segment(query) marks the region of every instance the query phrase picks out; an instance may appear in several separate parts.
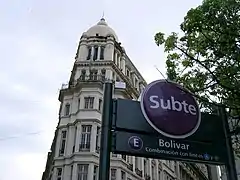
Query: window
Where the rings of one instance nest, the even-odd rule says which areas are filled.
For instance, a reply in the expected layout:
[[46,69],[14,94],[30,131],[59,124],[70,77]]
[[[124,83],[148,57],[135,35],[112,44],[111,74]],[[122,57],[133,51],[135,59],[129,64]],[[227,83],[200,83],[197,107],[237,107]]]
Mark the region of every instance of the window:
[[120,82],[120,79],[117,75],[116,80],[116,82]]
[[98,73],[99,72],[95,71],[93,73],[93,80],[97,80]]
[[101,72],[102,79],[104,82],[106,74],[106,70],[104,69],[102,69]]
[[138,83],[138,81],[135,77],[135,87],[137,87]]
[[90,149],[91,134],[91,130],[92,126],[90,125],[82,125],[81,141],[80,146],[80,151],[89,151]]
[[80,98],[78,98],[78,111],[80,108]]
[[86,70],[84,69],[81,71],[80,80],[83,80],[84,82],[86,75]]
[[67,116],[70,114],[70,104],[66,104],[65,107],[65,111],[64,115]]
[[130,74],[128,68],[126,71],[126,75],[129,77]]
[[104,58],[104,51],[105,49],[102,45],[101,47],[100,56],[100,60],[103,60]]
[[78,178],[77,180],[87,180],[88,172],[88,166],[90,165],[84,164],[79,164],[78,167],[78,176],[77,174]]
[[121,171],[121,180],[126,180],[126,173],[123,171]]
[[98,178],[98,166],[94,165],[93,179],[93,180],[97,180]]
[[94,47],[94,54],[93,59],[94,61],[97,60],[98,56],[98,47],[96,47],[98,46]]
[[61,136],[60,147],[59,156],[65,155],[64,154],[66,142],[66,130],[65,130],[61,132]]
[[85,97],[84,100],[85,101],[84,108],[87,109],[93,109],[94,103],[94,97]]
[[112,180],[116,180],[117,179],[116,175],[116,171],[118,170],[114,169],[111,169],[111,173],[110,178]]
[[62,168],[57,168],[57,180],[61,180],[62,178]]
[[99,153],[100,147],[100,127],[97,127],[96,140],[96,152]]
[[87,60],[90,60],[91,59],[92,49],[91,47],[88,47],[88,51]]
[[102,111],[102,99],[99,99],[99,103],[98,110],[101,111]]

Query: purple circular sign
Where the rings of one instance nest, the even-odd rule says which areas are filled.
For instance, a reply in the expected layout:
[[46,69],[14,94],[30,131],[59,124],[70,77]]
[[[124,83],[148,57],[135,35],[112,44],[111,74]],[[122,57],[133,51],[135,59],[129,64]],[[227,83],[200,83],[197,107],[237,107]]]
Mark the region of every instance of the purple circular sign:
[[195,133],[199,126],[201,121],[201,116],[198,104],[195,99],[190,92],[178,84],[164,80],[158,80],[149,84],[144,90],[142,94],[140,103],[143,114],[148,123],[157,131],[165,136],[172,138],[185,138]]

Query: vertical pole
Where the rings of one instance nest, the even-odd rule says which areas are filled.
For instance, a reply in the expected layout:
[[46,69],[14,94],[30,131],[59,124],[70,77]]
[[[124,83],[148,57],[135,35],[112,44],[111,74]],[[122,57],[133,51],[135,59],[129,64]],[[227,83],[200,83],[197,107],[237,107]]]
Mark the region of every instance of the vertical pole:
[[220,110],[219,114],[221,117],[224,129],[224,131],[226,139],[226,145],[228,158],[228,162],[226,163],[227,175],[228,180],[238,180],[237,175],[235,160],[233,152],[232,143],[232,141],[229,126],[228,122],[228,118],[224,107],[220,107],[219,112]]
[[113,86],[111,82],[105,82],[104,87],[103,107],[102,116],[101,134],[100,153],[99,172],[99,180],[109,180],[110,157],[111,145],[111,133],[112,113],[112,94]]

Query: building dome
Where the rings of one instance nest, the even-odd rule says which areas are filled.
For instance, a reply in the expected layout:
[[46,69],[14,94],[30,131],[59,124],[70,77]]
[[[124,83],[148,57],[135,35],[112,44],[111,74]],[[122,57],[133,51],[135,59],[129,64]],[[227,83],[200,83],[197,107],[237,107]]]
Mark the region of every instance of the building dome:
[[96,36],[98,33],[98,36],[113,36],[117,42],[118,40],[118,38],[114,30],[111,27],[110,28],[103,17],[97,24],[93,26],[89,29],[88,29],[86,33],[84,33],[84,35],[91,36]]

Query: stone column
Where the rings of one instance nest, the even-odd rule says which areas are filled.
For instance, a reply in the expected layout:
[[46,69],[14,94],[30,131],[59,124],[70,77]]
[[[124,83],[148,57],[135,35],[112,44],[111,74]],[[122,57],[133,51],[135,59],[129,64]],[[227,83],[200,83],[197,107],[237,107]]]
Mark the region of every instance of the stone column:
[[124,75],[126,75],[126,71],[125,73],[126,69],[126,62],[124,61],[126,61],[124,56],[123,54],[121,61],[121,68]]
[[91,137],[90,152],[95,152],[96,148],[96,140],[97,128],[96,124],[93,124],[92,127]]
[[156,162],[156,180],[159,180],[160,179],[159,175],[158,171],[159,173],[159,164],[158,160],[154,161]]
[[52,176],[52,180],[55,180],[57,176],[57,169],[58,168],[54,167]]
[[94,46],[92,46],[91,49],[91,55],[90,60],[92,60],[93,62],[94,50]]
[[112,71],[110,69],[106,69],[106,75],[105,76],[107,80],[111,80],[113,78],[112,75]]
[[118,180],[122,180],[121,175],[121,169],[117,169],[116,175],[116,179]]
[[79,123],[78,122],[76,126],[77,126],[76,138],[75,145],[75,152],[79,152],[80,139],[81,137],[80,138],[81,134],[81,124]]
[[135,169],[139,167],[136,167],[136,157],[133,157],[132,160],[133,167],[133,171],[136,173]]
[[107,42],[104,53],[104,59],[108,61],[113,61],[114,53],[114,42],[112,38],[111,40],[111,36],[107,41]]
[[62,175],[63,179],[64,180],[70,180],[71,167],[69,165],[65,165],[63,168],[63,177]]
[[175,164],[176,162],[176,172],[175,173],[177,177],[177,180],[180,180],[181,176],[180,178],[180,166],[179,162],[176,161]]
[[71,155],[72,153],[73,148],[75,141],[74,143],[75,127],[73,126],[69,126],[68,131],[67,141],[66,146],[66,155]]
[[77,180],[78,176],[77,177],[78,173],[78,171],[77,167],[78,169],[76,162],[75,164],[74,162],[73,167],[72,180]]
[[85,61],[87,57],[88,54],[86,53],[88,53],[87,48],[87,43],[84,41],[80,40],[78,52],[76,53],[78,53],[77,60],[78,61]]
[[149,175],[151,180],[152,180],[153,177],[152,176],[153,172],[152,174],[152,161],[153,160],[149,159],[149,167],[148,165],[149,169],[149,174],[147,175]]
[[121,54],[119,54],[118,61],[118,66],[121,70]]
[[88,169],[88,178],[86,179],[90,180],[93,180],[94,170],[94,164],[90,163]]
[[[143,171],[142,172],[143,178],[145,173],[146,173],[144,167],[144,158],[141,158],[140,165],[141,163],[141,169],[139,169]],[[146,163],[146,165],[147,165],[147,164]]]
[[98,49],[97,60],[100,60],[101,47],[102,46],[98,46]]
[[118,55],[115,51],[115,58],[114,62],[117,66],[118,62]]
[[58,157],[59,155],[60,144],[61,138],[61,134],[59,128],[57,131],[57,138],[56,143],[55,156],[53,157]]

